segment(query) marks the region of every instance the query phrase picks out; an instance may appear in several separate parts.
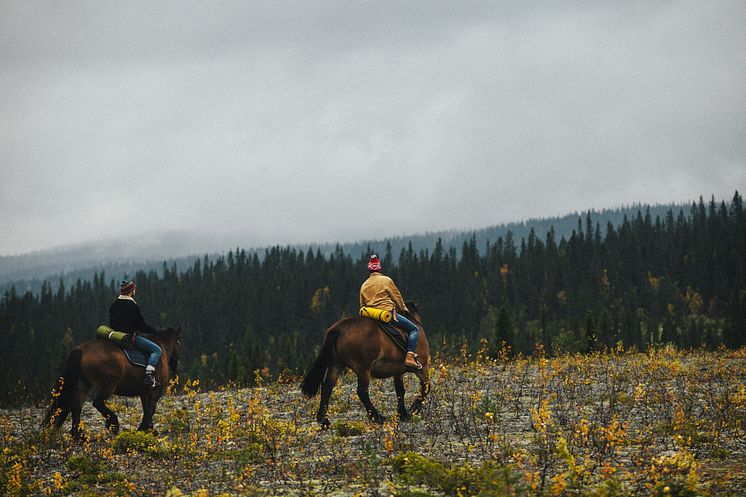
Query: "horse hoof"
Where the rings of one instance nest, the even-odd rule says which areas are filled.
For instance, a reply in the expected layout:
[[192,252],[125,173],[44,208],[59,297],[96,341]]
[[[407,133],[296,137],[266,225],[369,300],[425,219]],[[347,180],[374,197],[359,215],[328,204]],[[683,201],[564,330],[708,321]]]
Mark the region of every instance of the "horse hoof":
[[120,427],[118,419],[115,417],[111,417],[106,420],[105,424],[105,428],[114,434],[118,434]]
[[326,417],[319,421],[318,422],[320,426],[322,430],[328,430],[331,426],[330,420]]
[[411,419],[411,415],[407,412],[402,412],[404,413],[399,413],[399,420],[402,421],[408,421]]
[[75,431],[71,431],[71,435],[72,437],[74,442],[83,443],[87,442],[87,438],[84,433]]

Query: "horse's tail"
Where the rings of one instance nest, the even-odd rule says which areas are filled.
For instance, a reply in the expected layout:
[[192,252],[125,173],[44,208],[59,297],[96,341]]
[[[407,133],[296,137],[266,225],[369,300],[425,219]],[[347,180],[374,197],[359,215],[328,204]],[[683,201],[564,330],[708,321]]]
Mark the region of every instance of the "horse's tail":
[[82,349],[74,349],[69,355],[58,380],[52,392],[52,400],[45,416],[42,421],[41,426],[48,427],[60,428],[64,422],[71,409],[79,377],[80,365],[82,354]]
[[321,351],[308,372],[304,377],[301,386],[301,391],[305,396],[310,398],[316,395],[324,379],[327,370],[333,358],[333,354],[339,333],[339,329],[333,326],[326,331],[323,347]]

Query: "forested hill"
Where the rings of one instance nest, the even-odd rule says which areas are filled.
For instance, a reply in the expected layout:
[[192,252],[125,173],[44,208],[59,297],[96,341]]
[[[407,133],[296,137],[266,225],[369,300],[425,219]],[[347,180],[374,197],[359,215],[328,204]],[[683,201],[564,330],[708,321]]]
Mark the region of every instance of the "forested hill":
[[[0,256],[0,294],[13,287],[20,292],[31,291],[38,295],[44,280],[57,284],[62,281],[68,288],[78,280],[91,281],[95,275],[104,274],[110,278],[119,278],[123,275],[154,270],[162,273],[163,264],[184,270],[192,266],[195,260],[206,255],[213,258],[236,249],[227,236],[209,239],[205,237],[178,231],[144,236],[125,247],[120,241],[86,244],[12,256]],[[555,217],[501,224],[474,230],[451,230],[343,243],[308,244],[295,246],[296,250],[314,249],[328,256],[340,246],[344,252],[356,257],[373,249],[383,251],[388,243],[395,255],[411,244],[413,250],[431,249],[439,238],[446,249],[452,246],[459,250],[464,242],[475,236],[478,247],[482,248],[510,232],[516,241],[527,238],[531,229],[542,239],[550,229],[554,229],[556,238],[569,237],[577,227],[578,219],[589,214],[603,227],[610,223],[614,226],[621,225],[625,216],[631,219],[639,212],[662,217],[670,210],[677,214],[681,209],[688,210],[689,206],[675,204],[637,205],[613,209],[592,210]],[[262,259],[266,249],[247,244],[246,237],[235,235],[234,240],[244,240],[238,246],[251,255],[255,253]]]
[[[386,246],[390,245],[392,254],[398,254],[411,246],[413,251],[431,250],[439,240],[446,249],[452,247],[456,248],[459,255],[464,242],[471,242],[472,237],[480,250],[501,237],[505,239],[508,234],[518,243],[523,239],[528,239],[531,230],[535,236],[543,239],[549,231],[553,230],[555,239],[569,238],[574,230],[578,230],[578,224],[589,216],[605,230],[609,223],[615,227],[621,225],[625,218],[632,219],[638,215],[650,215],[652,219],[663,217],[670,211],[677,214],[681,211],[689,211],[691,207],[687,205],[670,204],[646,205],[635,204],[631,206],[612,209],[592,210],[560,216],[500,224],[473,230],[454,230],[436,231],[427,233],[370,240],[359,242],[341,244],[341,249],[355,257],[368,253],[371,249],[383,251]],[[322,254],[328,255],[334,252],[339,244],[329,243],[312,245],[313,249],[319,248]]]
[[[739,346],[746,336],[746,218],[741,197],[737,192],[730,202],[699,202],[687,210],[655,217],[642,211],[618,225],[603,226],[590,215],[583,217],[567,239],[550,230],[543,238],[530,231],[526,238],[500,237],[481,248],[474,235],[456,249],[436,240],[432,247],[382,252],[384,272],[394,278],[406,299],[419,301],[432,348],[447,354],[465,342],[476,348],[486,338],[493,348],[504,342],[512,351],[530,355],[540,342],[548,353],[583,351],[620,345],[642,349],[668,342],[684,347]],[[145,319],[154,325],[182,325],[182,377],[199,378],[205,385],[251,382],[254,370],[303,372],[322,339],[323,330],[340,317],[357,314],[359,285],[367,276],[367,253],[355,257],[339,246],[328,256],[319,250],[273,247],[261,257],[241,250],[216,258],[203,257],[184,270],[174,266],[133,275],[138,283],[138,297]],[[93,337],[97,325],[108,321],[108,308],[117,291],[114,283],[98,275],[90,281],[78,281],[74,286],[43,284],[39,295],[8,291],[0,302],[0,404],[19,392],[35,398],[46,395],[58,374],[64,358],[74,344]]]

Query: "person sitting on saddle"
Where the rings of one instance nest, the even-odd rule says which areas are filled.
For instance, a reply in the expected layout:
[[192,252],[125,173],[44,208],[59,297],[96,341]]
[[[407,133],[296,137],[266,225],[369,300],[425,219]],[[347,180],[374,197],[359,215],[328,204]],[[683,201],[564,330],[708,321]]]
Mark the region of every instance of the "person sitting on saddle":
[[133,346],[144,354],[147,362],[143,383],[154,389],[157,385],[154,375],[156,366],[162,353],[160,346],[137,333],[148,333],[157,334],[157,330],[145,322],[138,305],[134,299],[136,288],[135,282],[126,278],[120,283],[120,294],[110,307],[109,312],[110,321],[109,326],[114,330],[132,334],[133,338]]
[[382,266],[376,254],[370,256],[368,264],[369,277],[362,285],[360,291],[360,306],[386,310],[391,312],[395,325],[401,328],[408,334],[407,353],[404,362],[405,366],[421,370],[422,366],[417,360],[416,348],[419,331],[417,325],[410,321],[403,313],[409,313],[399,290],[391,278],[380,273]]

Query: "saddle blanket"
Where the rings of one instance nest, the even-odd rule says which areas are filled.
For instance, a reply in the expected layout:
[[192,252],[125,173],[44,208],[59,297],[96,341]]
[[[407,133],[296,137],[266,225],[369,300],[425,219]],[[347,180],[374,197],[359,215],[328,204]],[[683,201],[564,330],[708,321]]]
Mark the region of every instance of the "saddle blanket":
[[406,346],[407,334],[403,331],[397,328],[392,325],[377,321],[377,323],[382,330],[401,348],[406,351]]
[[122,349],[128,359],[133,365],[137,366],[146,367],[146,359],[144,354],[140,351],[134,348],[130,348],[128,349]]

